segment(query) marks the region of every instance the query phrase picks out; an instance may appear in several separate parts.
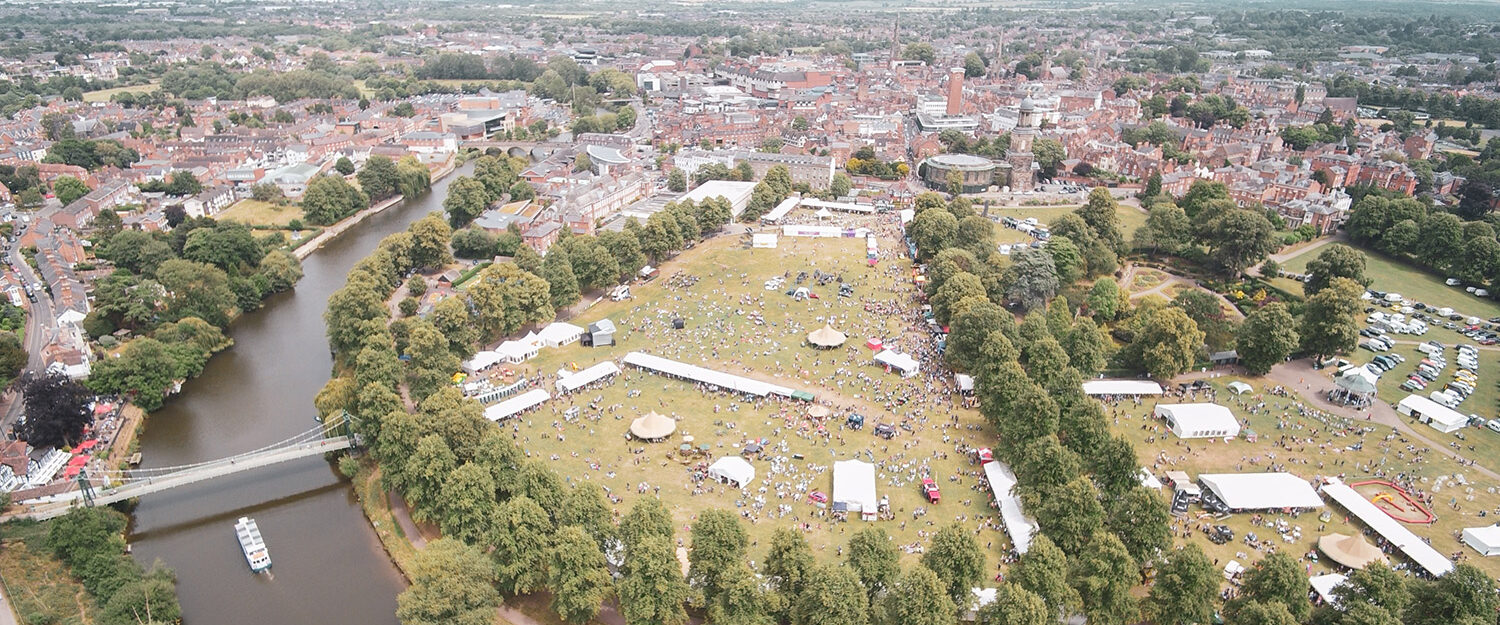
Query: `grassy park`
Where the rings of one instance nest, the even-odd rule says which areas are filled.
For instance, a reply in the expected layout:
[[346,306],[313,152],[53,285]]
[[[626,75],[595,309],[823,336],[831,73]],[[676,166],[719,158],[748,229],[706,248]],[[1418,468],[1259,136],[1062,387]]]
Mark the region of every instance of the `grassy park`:
[[[1182,442],[1149,416],[1156,402],[1146,400],[1140,407],[1126,401],[1110,407],[1116,432],[1132,439],[1142,464],[1159,476],[1170,470],[1182,470],[1195,477],[1201,473],[1266,471],[1270,465],[1307,479],[1325,475],[1342,475],[1346,483],[1373,478],[1373,470],[1383,469],[1388,477],[1405,471],[1434,496],[1431,510],[1439,519],[1431,526],[1409,525],[1405,526],[1429,541],[1442,554],[1459,553],[1492,575],[1500,575],[1500,560],[1480,557],[1454,537],[1463,528],[1493,524],[1500,500],[1491,479],[1437,452],[1412,453],[1407,446],[1427,447],[1385,426],[1300,408],[1301,398],[1269,394],[1274,384],[1263,380],[1228,376],[1210,380],[1218,398],[1199,397],[1163,399],[1161,403],[1215,401],[1228,407],[1259,436],[1251,443],[1246,435],[1231,441],[1200,439]],[[1318,538],[1331,532],[1358,536],[1362,527],[1346,520],[1347,512],[1330,502],[1325,516],[1314,510],[1295,517],[1267,512],[1266,521],[1286,520],[1288,531],[1285,538],[1268,524],[1254,525],[1249,514],[1235,514],[1222,521],[1204,515],[1196,505],[1175,525],[1179,543],[1185,531],[1223,566],[1232,558],[1247,566],[1264,555],[1243,542],[1246,532],[1255,532],[1261,541],[1297,557],[1315,550]],[[1235,531],[1235,540],[1222,545],[1213,544],[1198,527],[1223,523]],[[1227,390],[1228,382],[1247,381],[1255,390],[1238,397]],[[1445,435],[1419,424],[1422,435],[1440,442]],[[1331,380],[1313,381],[1313,390],[1331,387]],[[1310,573],[1331,572],[1327,564],[1315,564]],[[1453,475],[1463,475],[1470,485],[1453,485]],[[1359,487],[1368,498],[1379,491],[1373,487]],[[1472,430],[1470,440],[1486,433],[1500,440],[1500,435]],[[1277,443],[1284,435],[1289,439],[1285,446]]]
[[142,85],[136,85],[119,87],[87,92],[83,94],[83,101],[89,103],[110,101],[113,96],[119,93],[148,93],[157,89],[159,85],[156,81]]
[[[821,435],[802,402],[752,403],[726,395],[701,393],[689,384],[631,369],[608,385],[565,396],[505,424],[534,458],[542,458],[568,479],[595,481],[619,498],[615,508],[623,514],[644,484],[669,506],[680,529],[692,522],[695,511],[711,506],[742,511],[749,521],[753,558],[762,557],[773,529],[805,524],[807,538],[822,557],[832,559],[863,522],[834,523],[806,498],[811,491],[831,494],[831,463],[853,457],[878,463],[877,494],[888,498],[895,520],[879,522],[902,547],[919,548],[938,526],[957,520],[977,530],[993,567],[1008,547],[985,493],[976,490],[978,468],[955,449],[961,444],[988,446],[994,439],[975,410],[956,408],[946,380],[903,379],[872,364],[865,340],[878,336],[906,351],[925,349],[932,339],[912,327],[910,264],[900,260],[885,260],[873,267],[866,265],[863,239],[781,239],[778,249],[748,249],[738,238],[720,237],[667,264],[655,281],[634,288],[634,300],[600,303],[572,322],[582,325],[607,317],[619,327],[616,347],[592,349],[577,344],[544,352],[525,367],[546,376],[563,367],[583,367],[636,350],[812,392],[832,412]],[[682,435],[693,436],[692,445],[708,445],[713,457],[736,453],[747,440],[768,438],[768,451],[753,463],[758,475],[746,493],[706,480],[698,493],[690,476],[692,466],[709,461],[698,454],[679,462]],[[856,288],[854,298],[839,298],[836,281],[825,286],[807,285],[820,298],[796,301],[781,290],[767,291],[762,284],[771,277],[816,270],[840,275]],[[677,432],[668,442],[651,444],[626,439],[631,420],[651,410],[679,419]],[[849,335],[843,347],[822,352],[804,344],[804,335],[828,323]],[[945,492],[943,501],[914,518],[923,505],[918,480],[929,473]],[[906,424],[893,441],[882,440],[871,433],[877,423]],[[839,427],[851,411],[867,417],[862,432]],[[581,409],[578,418],[570,424],[564,414],[572,406]],[[881,249],[894,250],[896,239],[882,237]],[[683,330],[671,330],[673,318],[686,322]]]
[[301,208],[295,205],[289,204],[284,205],[247,198],[239,201],[227,208],[216,217],[221,220],[241,222],[253,226],[285,226],[295,219],[300,219],[304,216]]

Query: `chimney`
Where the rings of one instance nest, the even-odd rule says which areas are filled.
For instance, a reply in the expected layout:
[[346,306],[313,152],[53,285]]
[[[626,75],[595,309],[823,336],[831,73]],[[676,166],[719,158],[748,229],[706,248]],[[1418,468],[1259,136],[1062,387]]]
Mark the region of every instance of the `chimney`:
[[960,114],[962,109],[962,92],[965,69],[961,68],[951,68],[948,86],[946,113],[949,116],[956,116]]

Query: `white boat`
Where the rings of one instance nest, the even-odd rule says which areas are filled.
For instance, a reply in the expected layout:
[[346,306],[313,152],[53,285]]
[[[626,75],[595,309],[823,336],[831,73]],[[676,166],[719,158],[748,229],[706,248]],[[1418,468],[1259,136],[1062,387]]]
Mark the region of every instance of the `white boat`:
[[269,570],[271,566],[271,559],[255,519],[247,517],[240,517],[235,526],[237,537],[247,561],[252,571],[257,573]]

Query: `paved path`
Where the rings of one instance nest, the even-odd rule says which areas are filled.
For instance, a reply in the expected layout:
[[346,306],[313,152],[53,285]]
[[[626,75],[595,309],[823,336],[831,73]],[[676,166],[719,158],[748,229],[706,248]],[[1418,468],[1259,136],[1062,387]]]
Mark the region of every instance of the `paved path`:
[[392,515],[411,544],[418,550],[425,549],[428,542],[410,516],[408,505],[402,496],[397,492],[393,490],[387,492],[388,502]]
[[1244,316],[1234,304],[1220,293],[1199,287],[1195,281],[1166,271],[1154,268],[1143,268],[1163,274],[1167,277],[1159,284],[1151,288],[1135,293],[1130,293],[1130,288],[1138,268],[1135,264],[1129,264],[1123,271],[1120,280],[1120,287],[1128,293],[1128,299],[1133,300],[1150,295],[1158,295],[1168,300],[1172,299],[1165,291],[1174,284],[1181,284],[1191,289],[1203,290],[1215,296],[1231,317],[1241,320]]
[[19,621],[15,614],[15,610],[10,601],[4,592],[3,587],[0,587],[0,625],[19,625]]
[[[1338,231],[1335,235],[1316,240],[1308,245],[1294,249],[1269,255],[1269,259],[1274,260],[1279,264],[1284,264],[1289,260],[1314,251],[1326,245],[1333,243],[1347,243],[1347,237],[1343,231]],[[1263,261],[1246,271],[1255,275],[1259,275],[1259,271],[1264,262]]]

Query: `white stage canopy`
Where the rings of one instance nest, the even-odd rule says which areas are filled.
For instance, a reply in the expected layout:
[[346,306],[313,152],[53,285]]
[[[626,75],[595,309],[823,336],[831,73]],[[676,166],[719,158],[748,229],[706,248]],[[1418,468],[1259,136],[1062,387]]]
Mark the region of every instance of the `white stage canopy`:
[[740,456],[724,456],[715,461],[707,470],[709,476],[722,481],[733,482],[738,488],[744,488],[755,479],[756,472],[753,466]]
[[556,387],[559,392],[572,392],[594,382],[619,373],[620,369],[611,361],[604,361],[557,380]]
[[910,355],[887,349],[875,355],[874,359],[876,363],[898,370],[904,378],[918,375],[920,367],[919,362]]
[[1326,505],[1315,489],[1303,479],[1290,473],[1235,473],[1231,474],[1199,474],[1199,480],[1230,508],[1236,510],[1259,510],[1289,508],[1317,508]]
[[484,414],[485,418],[494,422],[498,422],[541,404],[551,398],[549,393],[542,389],[533,389],[486,408]]
[[792,397],[794,392],[792,389],[668,359],[641,352],[629,352],[623,359],[624,363],[663,374],[712,385],[735,391],[762,397],[771,394]]
[[1115,395],[1129,396],[1142,395],[1163,395],[1163,389],[1158,383],[1147,380],[1136,380],[1103,379],[1083,382],[1083,390],[1086,395],[1092,396]]
[[1023,513],[1019,494],[1014,491],[1017,481],[1007,466],[997,461],[992,461],[984,464],[982,468],[989,483],[994,497],[1000,508],[1003,524],[1017,553],[1024,554],[1028,551],[1030,543],[1038,530],[1036,522]]
[[1239,434],[1241,426],[1237,419],[1229,409],[1223,406],[1211,403],[1193,403],[1191,404],[1158,404],[1155,409],[1155,415],[1166,420],[1172,432],[1180,438],[1208,438],[1233,437]]
[[866,520],[874,520],[878,512],[878,500],[876,494],[876,486],[874,465],[856,460],[835,461],[833,468],[833,503],[837,506],[841,504],[850,513],[858,513]]
[[1453,571],[1453,564],[1446,557],[1376,506],[1355,490],[1334,478],[1329,478],[1330,482],[1322,487],[1321,492],[1327,495],[1400,550],[1409,558],[1434,576],[1441,576]]
[[1462,537],[1464,542],[1484,556],[1493,556],[1500,555],[1500,526],[1493,525],[1484,527],[1466,528],[1462,530]]

